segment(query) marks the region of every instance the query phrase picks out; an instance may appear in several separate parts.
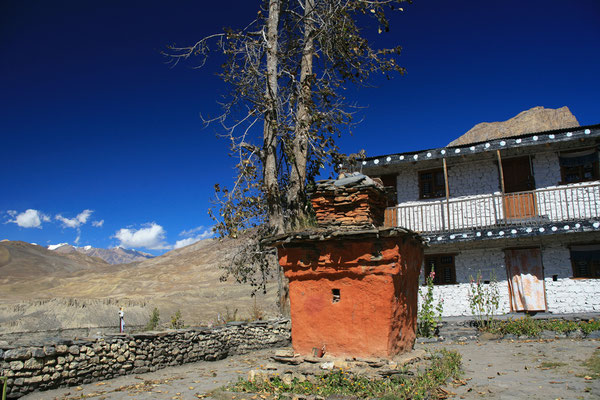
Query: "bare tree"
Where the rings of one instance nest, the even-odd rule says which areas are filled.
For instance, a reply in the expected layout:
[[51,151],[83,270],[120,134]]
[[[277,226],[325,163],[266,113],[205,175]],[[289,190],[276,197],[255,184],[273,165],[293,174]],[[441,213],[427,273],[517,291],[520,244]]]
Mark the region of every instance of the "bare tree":
[[[165,53],[174,64],[195,57],[200,67],[213,49],[227,57],[220,76],[231,88],[223,104],[223,113],[216,118],[206,119],[206,123],[218,122],[222,124],[224,135],[229,141],[232,156],[236,158],[236,178],[230,190],[215,184],[215,208],[209,212],[216,222],[215,229],[220,236],[238,237],[244,234],[247,244],[228,269],[240,282],[248,282],[263,290],[276,265],[273,255],[261,246],[259,239],[265,235],[302,228],[311,217],[311,209],[306,194],[306,187],[326,164],[339,162],[341,156],[334,141],[352,122],[353,112],[343,95],[345,84],[366,85],[370,76],[375,73],[405,72],[396,61],[401,47],[378,49],[371,46],[360,25],[374,19],[379,33],[388,31],[386,12],[403,11],[397,6],[405,0],[264,0],[257,17],[242,29],[229,29],[202,39],[190,46],[180,47],[172,46]],[[286,286],[280,284],[280,307],[285,304]]]

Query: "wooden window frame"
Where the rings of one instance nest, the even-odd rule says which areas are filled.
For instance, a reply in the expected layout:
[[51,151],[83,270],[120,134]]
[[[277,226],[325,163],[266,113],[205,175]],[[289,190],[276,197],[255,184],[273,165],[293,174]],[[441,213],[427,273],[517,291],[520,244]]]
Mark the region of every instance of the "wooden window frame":
[[600,256],[596,259],[582,260],[578,262],[585,263],[588,270],[586,274],[580,274],[577,265],[577,261],[573,259],[572,253],[578,250],[569,249],[572,269],[572,279],[600,279]]
[[[443,168],[435,168],[426,170],[418,171],[419,197],[420,200],[425,199],[441,198],[445,197],[446,193],[446,184],[445,179],[444,172]],[[424,182],[430,181],[432,189],[432,194],[424,194]],[[436,182],[436,174],[441,174],[442,179],[442,183],[438,185]],[[424,179],[424,174],[432,174],[431,179]]]
[[[585,178],[586,169],[585,165],[581,165],[569,167],[561,165],[560,164],[561,180],[559,184],[563,185],[570,184],[600,180],[600,160],[596,156],[596,161],[592,162],[592,178]],[[581,149],[572,151],[564,152],[560,152],[558,155],[560,160],[561,154],[577,153],[586,150],[595,150],[595,154],[598,155],[598,149]],[[575,170],[575,174],[579,176],[576,180],[567,181],[567,176],[569,172]]]
[[[446,268],[450,268],[450,281],[446,281],[445,279],[441,279],[446,275],[437,270],[435,271],[434,284],[435,286],[450,285],[457,284],[456,275],[455,258],[456,254],[443,253],[445,254],[426,254],[424,257],[424,268],[425,278],[428,277],[431,271],[430,264],[430,260],[435,260],[438,269]],[[442,258],[446,257],[450,257],[452,262],[446,262],[442,263]]]

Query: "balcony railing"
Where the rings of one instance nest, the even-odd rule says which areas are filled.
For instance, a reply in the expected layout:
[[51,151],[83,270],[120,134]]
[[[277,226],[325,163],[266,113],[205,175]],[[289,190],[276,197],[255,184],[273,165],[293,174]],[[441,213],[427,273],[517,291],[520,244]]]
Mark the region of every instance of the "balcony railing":
[[594,183],[514,193],[473,196],[458,199],[444,200],[392,207],[386,210],[386,226],[400,226],[422,233],[433,233],[471,229],[520,225],[536,225],[542,223],[583,220],[600,216],[600,183]]

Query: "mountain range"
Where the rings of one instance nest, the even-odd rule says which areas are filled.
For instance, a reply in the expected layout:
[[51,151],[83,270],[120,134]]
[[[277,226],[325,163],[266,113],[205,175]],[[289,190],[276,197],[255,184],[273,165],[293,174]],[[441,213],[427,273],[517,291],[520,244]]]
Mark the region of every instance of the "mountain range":
[[120,247],[116,247],[108,249],[99,248],[95,248],[91,246],[77,247],[64,243],[48,246],[48,249],[65,254],[76,252],[82,253],[92,257],[97,257],[102,259],[108,263],[113,265],[120,264],[124,264],[154,258],[154,255],[146,253],[131,249],[127,249]]

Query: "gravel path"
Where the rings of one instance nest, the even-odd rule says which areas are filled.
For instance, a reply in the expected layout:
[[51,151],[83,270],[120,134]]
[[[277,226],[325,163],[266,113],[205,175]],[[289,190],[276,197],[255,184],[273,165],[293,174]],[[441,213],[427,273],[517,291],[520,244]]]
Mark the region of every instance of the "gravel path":
[[[430,349],[445,348],[459,351],[463,356],[464,381],[445,386],[451,398],[478,399],[600,399],[600,380],[590,380],[585,378],[588,372],[582,364],[600,345],[600,341],[562,339],[539,341],[490,341],[455,343],[420,344],[415,348]],[[202,399],[206,393],[247,374],[250,369],[258,368],[268,362],[268,357],[274,353],[275,348],[232,357],[214,362],[201,362],[163,369],[152,373],[127,376],[80,386],[30,394],[22,399],[58,399],[62,400],[87,398],[94,399]],[[238,400],[251,400],[250,396],[239,395]]]

